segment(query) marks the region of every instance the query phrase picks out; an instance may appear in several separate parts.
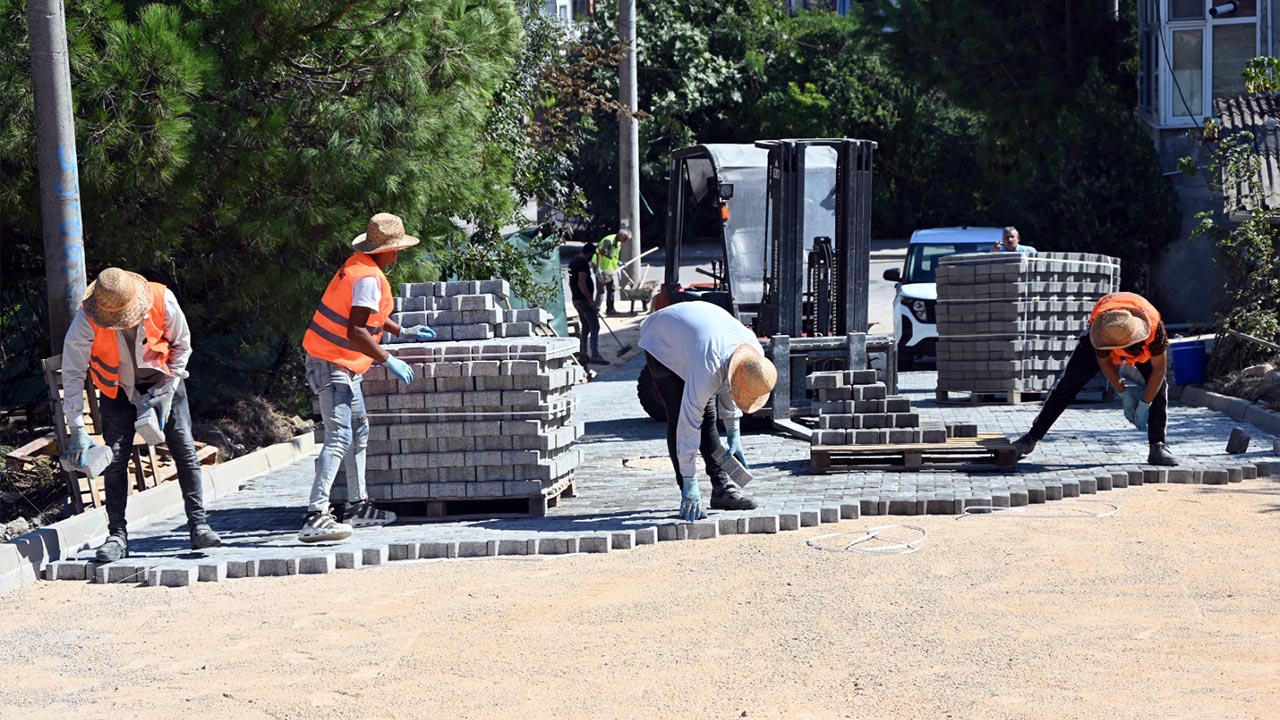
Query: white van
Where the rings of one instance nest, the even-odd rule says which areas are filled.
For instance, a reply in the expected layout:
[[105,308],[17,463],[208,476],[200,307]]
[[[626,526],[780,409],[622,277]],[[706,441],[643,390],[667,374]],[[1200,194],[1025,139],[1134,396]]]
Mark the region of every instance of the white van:
[[897,283],[895,296],[894,333],[898,346],[898,366],[900,370],[910,370],[916,358],[925,355],[934,355],[936,351],[936,311],[937,294],[935,275],[939,259],[948,255],[961,253],[990,252],[1002,237],[1002,228],[969,226],[918,230],[911,235],[903,269],[891,268],[883,272],[884,279]]

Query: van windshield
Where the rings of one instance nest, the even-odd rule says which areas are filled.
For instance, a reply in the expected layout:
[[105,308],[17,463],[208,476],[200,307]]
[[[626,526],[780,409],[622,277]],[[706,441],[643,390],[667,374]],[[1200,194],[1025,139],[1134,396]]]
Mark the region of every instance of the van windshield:
[[993,244],[957,243],[940,243],[938,244],[915,244],[909,245],[905,268],[903,283],[934,283],[938,262],[943,257],[960,253],[988,252]]

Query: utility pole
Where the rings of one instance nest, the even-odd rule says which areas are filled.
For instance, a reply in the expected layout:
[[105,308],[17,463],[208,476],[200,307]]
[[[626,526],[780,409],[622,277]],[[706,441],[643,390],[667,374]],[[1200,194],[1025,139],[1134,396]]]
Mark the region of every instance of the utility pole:
[[36,122],[40,192],[52,353],[60,354],[67,329],[81,303],[86,283],[82,224],[66,30],[63,0],[28,0],[27,8]]
[[626,108],[619,112],[619,203],[620,227],[630,230],[631,240],[622,248],[622,263],[632,261],[640,255],[639,164],[636,73],[636,25],[635,20],[636,0],[619,0],[619,36],[623,51],[623,57],[619,66],[620,103]]

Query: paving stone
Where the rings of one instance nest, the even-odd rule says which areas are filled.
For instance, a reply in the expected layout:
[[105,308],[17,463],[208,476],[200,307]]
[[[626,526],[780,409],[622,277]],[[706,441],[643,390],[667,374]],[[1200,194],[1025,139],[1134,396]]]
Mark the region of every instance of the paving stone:
[[142,584],[146,579],[147,566],[118,562],[97,566],[94,570],[96,583],[103,584],[124,583]]
[[1238,455],[1247,452],[1251,437],[1243,428],[1235,427],[1231,431],[1225,452],[1232,455]]
[[825,524],[832,523],[837,523],[841,518],[841,507],[833,507],[825,506],[820,509],[820,522]]
[[636,545],[656,544],[657,540],[657,529],[654,525],[653,527],[640,528],[635,530],[636,538]]
[[538,538],[538,554],[548,555],[575,554],[578,550],[578,543],[577,538],[551,537]]
[[258,561],[257,577],[283,576],[296,575],[298,572],[298,562],[297,558],[265,558]]
[[384,545],[379,546],[365,547],[361,549],[362,566],[376,566],[384,564],[388,562],[390,558],[389,546]]
[[684,524],[684,530],[685,538],[691,540],[699,540],[714,539],[719,536],[719,528],[718,521],[712,519],[708,519]]
[[585,535],[578,538],[578,551],[582,553],[608,553],[611,548],[611,539],[609,535],[605,534],[596,534],[592,535]]
[[839,508],[840,514],[840,519],[858,519],[861,514],[859,505],[854,503],[842,503]]
[[231,560],[227,562],[227,577],[230,579],[253,577],[257,576],[257,568],[258,560],[254,559],[248,559],[244,560]]
[[771,534],[779,532],[779,519],[777,515],[767,515],[765,516],[756,516],[748,518],[748,532],[752,534]]
[[73,561],[56,561],[46,566],[45,571],[45,578],[49,580],[64,580],[85,581],[93,578],[93,567],[88,563],[78,560]]
[[800,512],[800,521],[801,527],[810,527],[819,525],[820,521],[820,510],[815,509],[813,510],[805,510]]
[[610,534],[611,540],[611,548],[614,550],[628,550],[633,549],[636,545],[636,530],[625,530],[623,531],[615,531]]
[[480,557],[498,556],[498,540],[464,540],[457,543],[457,558]]
[[334,553],[336,569],[360,569],[363,565],[363,554],[361,551],[349,550],[343,550]]
[[739,524],[739,518],[731,517],[720,517],[717,521],[719,527],[718,531],[720,535],[730,535],[739,534],[738,530]]
[[657,541],[664,542],[678,541],[687,539],[687,530],[686,523],[665,523],[657,526]]
[[387,556],[389,561],[400,561],[417,559],[419,544],[412,542],[399,542],[390,544],[387,548]]
[[781,531],[793,531],[798,530],[801,526],[801,519],[799,513],[779,513],[777,519],[778,529]]
[[194,585],[198,580],[198,568],[194,565],[184,567],[165,567],[158,570],[157,585],[174,588]]
[[298,559],[298,574],[331,574],[337,567],[335,554],[326,554],[305,556]]
[[1224,485],[1229,483],[1229,473],[1225,470],[1205,470],[1203,478],[1203,483],[1207,485]]
[[210,562],[206,561],[200,563],[197,567],[197,578],[198,582],[220,582],[228,578],[228,571],[227,562],[223,561]]

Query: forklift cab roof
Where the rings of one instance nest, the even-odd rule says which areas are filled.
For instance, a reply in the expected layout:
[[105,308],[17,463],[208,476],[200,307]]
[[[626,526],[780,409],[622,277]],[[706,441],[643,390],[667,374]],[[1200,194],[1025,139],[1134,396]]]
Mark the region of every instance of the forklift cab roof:
[[[728,209],[728,217],[723,226],[729,280],[734,302],[738,307],[759,305],[763,297],[767,258],[765,239],[768,207],[767,199],[769,150],[752,144],[703,144],[680,149],[673,154],[673,159],[684,162],[686,187],[691,204],[702,204],[709,193],[716,192]],[[815,146],[806,149],[805,209],[802,232],[806,251],[812,248],[814,237],[833,237],[835,230],[836,151],[833,147]]]

